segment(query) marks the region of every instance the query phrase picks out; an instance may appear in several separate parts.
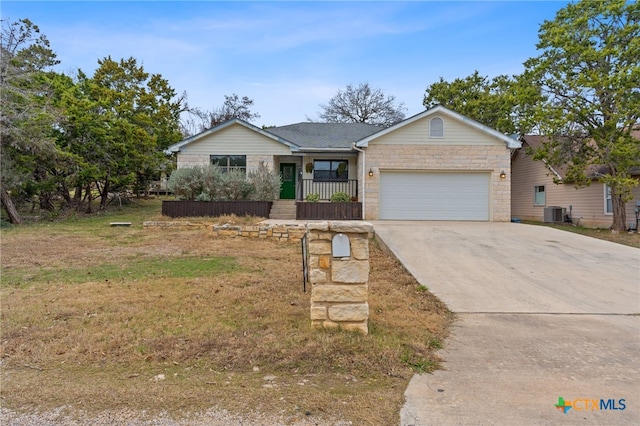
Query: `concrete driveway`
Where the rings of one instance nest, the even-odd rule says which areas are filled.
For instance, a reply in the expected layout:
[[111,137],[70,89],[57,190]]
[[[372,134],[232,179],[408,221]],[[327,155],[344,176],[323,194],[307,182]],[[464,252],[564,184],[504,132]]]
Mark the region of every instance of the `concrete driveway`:
[[[444,369],[429,375],[414,375],[406,391],[406,403],[401,412],[401,425],[482,425],[575,424],[640,425],[640,250],[545,227],[507,223],[413,222],[374,221],[375,233],[418,280],[448,305],[459,317],[442,352]],[[560,396],[573,405],[566,413],[556,408]]]

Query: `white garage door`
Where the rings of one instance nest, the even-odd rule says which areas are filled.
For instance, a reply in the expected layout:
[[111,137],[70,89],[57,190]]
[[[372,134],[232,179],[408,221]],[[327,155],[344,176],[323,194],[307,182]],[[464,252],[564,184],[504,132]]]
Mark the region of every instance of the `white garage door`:
[[489,221],[490,179],[490,173],[401,172],[383,172],[380,176],[380,219],[410,220],[441,220],[464,221]]

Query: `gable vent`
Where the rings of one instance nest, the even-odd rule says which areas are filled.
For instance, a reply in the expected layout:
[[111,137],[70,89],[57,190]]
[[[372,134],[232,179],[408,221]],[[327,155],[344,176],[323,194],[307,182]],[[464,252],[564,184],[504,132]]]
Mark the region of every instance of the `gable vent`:
[[444,137],[444,122],[442,118],[438,117],[435,117],[431,119],[429,129],[429,136],[433,138],[440,138]]

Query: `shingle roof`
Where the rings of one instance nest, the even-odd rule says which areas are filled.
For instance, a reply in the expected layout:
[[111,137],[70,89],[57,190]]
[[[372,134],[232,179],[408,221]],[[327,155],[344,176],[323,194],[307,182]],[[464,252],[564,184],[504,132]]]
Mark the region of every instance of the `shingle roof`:
[[[586,175],[590,178],[594,178],[604,174],[609,173],[609,168],[604,165],[589,165],[586,169]],[[532,148],[535,149],[539,148],[543,145],[545,137],[540,135],[523,135],[522,140]],[[567,169],[568,168],[566,164],[552,167],[550,165],[546,164],[556,175],[558,178],[563,179],[566,177]],[[630,175],[635,176],[640,175],[640,167],[632,167],[629,171]],[[632,132],[633,137],[640,140],[640,128],[634,128]]]
[[351,148],[352,144],[385,128],[363,123],[324,123],[305,122],[295,124],[265,129],[265,130],[302,148],[316,149],[337,148]]

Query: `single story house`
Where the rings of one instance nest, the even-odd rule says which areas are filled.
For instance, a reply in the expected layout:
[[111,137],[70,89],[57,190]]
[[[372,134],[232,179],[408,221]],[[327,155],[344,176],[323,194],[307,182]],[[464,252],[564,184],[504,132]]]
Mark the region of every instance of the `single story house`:
[[[553,167],[543,161],[535,161],[527,153],[528,149],[540,148],[544,137],[537,135],[526,135],[521,138],[522,148],[514,152],[511,167],[512,174],[511,183],[512,187],[511,206],[512,216],[518,219],[551,222],[562,222],[570,219],[573,223],[591,227],[600,227],[607,228],[611,226],[613,215],[610,189],[605,185],[597,180],[602,170],[596,167],[591,168],[588,173],[592,179],[590,186],[577,189],[571,182],[565,182],[565,167]],[[633,200],[626,204],[627,223],[635,225],[635,211],[640,201],[640,186],[633,189]],[[640,130],[635,130],[633,135],[640,140]],[[634,175],[640,179],[640,168]]]
[[503,221],[511,221],[511,151],[522,146],[520,142],[442,106],[437,106],[387,128],[358,123],[318,123],[308,122],[270,128],[260,128],[238,119],[231,120],[173,145],[167,150],[177,154],[177,167],[183,167],[213,163],[228,169],[252,170],[263,163],[281,172],[282,184],[280,199],[301,202],[310,194],[318,194],[321,200],[329,200],[334,192],[345,192],[362,205],[363,219]]

